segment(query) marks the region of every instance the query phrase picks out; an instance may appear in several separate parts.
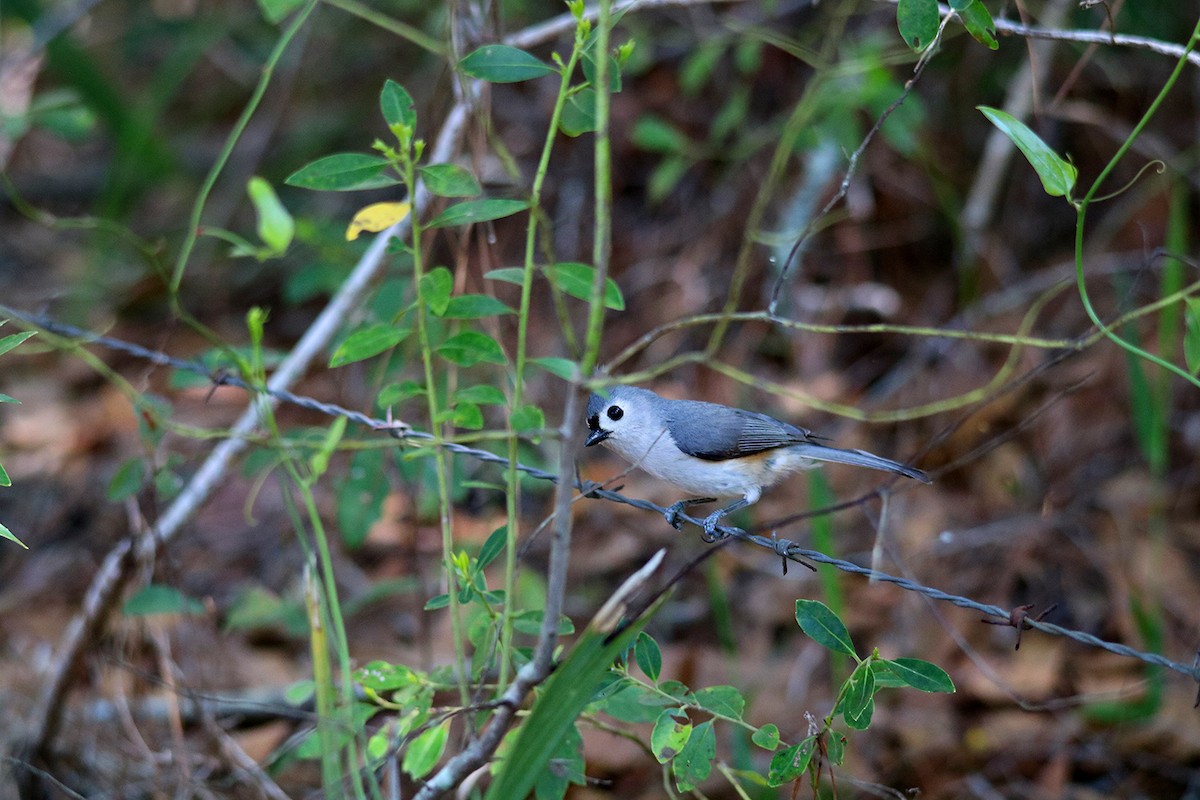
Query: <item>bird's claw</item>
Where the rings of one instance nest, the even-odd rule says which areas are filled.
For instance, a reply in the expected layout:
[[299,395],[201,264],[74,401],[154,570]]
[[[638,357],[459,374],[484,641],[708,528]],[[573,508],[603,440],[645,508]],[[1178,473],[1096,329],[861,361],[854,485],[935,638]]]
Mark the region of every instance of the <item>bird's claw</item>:
[[[731,535],[718,529],[722,514],[716,513],[706,518],[703,522],[703,528],[702,539],[707,543],[714,543],[727,538]],[[740,531],[742,529],[734,528],[728,530]]]
[[688,504],[684,501],[679,501],[668,507],[664,513],[667,523],[677,530],[682,530],[682,522],[679,518],[679,514]]

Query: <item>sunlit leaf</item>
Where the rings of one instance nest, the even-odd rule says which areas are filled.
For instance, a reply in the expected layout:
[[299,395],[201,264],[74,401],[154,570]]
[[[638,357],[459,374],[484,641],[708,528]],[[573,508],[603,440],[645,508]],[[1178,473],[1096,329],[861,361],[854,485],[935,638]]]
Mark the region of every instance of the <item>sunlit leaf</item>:
[[282,254],[290,245],[295,233],[295,223],[293,218],[280,201],[273,188],[266,180],[256,176],[249,180],[247,190],[257,215],[257,234],[272,254]]
[[1021,150],[1035,170],[1041,180],[1046,193],[1052,196],[1068,196],[1076,183],[1078,172],[1074,166],[1062,158],[1026,125],[1011,115],[1001,110],[984,106],[976,107]]
[[355,331],[334,352],[329,363],[329,367],[337,367],[375,356],[397,345],[410,333],[410,329],[384,324],[377,324]]

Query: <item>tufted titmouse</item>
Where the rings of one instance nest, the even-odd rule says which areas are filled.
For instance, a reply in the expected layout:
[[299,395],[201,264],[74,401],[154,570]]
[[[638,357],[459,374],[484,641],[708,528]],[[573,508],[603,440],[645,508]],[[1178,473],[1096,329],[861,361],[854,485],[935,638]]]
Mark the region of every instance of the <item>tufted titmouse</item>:
[[741,494],[741,499],[710,514],[703,522],[706,541],[715,541],[718,521],[727,514],[757,502],[763,491],[797,470],[812,468],[821,460],[893,472],[930,484],[930,478],[920,470],[859,450],[838,449],[821,444],[812,432],[758,413],[707,402],[665,399],[646,389],[619,385],[602,394],[591,394],[588,405],[586,446],[602,443],[636,466],[699,497],[676,502],[667,509],[666,520],[678,529],[678,513],[685,507]]

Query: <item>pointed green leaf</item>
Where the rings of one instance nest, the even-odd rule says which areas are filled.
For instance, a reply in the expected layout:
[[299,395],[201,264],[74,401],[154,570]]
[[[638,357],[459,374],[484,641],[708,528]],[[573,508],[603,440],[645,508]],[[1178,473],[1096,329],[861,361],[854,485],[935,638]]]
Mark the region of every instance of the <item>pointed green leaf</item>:
[[1194,374],[1200,373],[1200,298],[1188,297],[1185,309],[1184,355],[1188,370]]
[[899,0],[897,8],[897,22],[900,33],[905,42],[915,51],[920,51],[926,48],[935,38],[940,23],[937,4],[937,0]]
[[384,324],[377,324],[355,331],[334,351],[329,363],[329,367],[337,367],[363,360],[379,354],[399,344],[410,333],[410,329]]
[[466,201],[450,206],[428,223],[427,227],[437,228],[478,223],[507,217],[526,209],[529,202],[522,200],[490,198],[486,199]]
[[524,280],[524,269],[519,267],[496,268],[483,274],[485,279],[496,280],[521,286]]
[[461,388],[455,391],[452,398],[452,402],[470,402],[482,405],[503,405],[507,402],[507,398],[499,388],[489,385],[477,385]]
[[713,720],[707,720],[695,726],[682,750],[672,762],[672,769],[679,791],[689,792],[695,789],[708,778],[715,755],[716,744]]
[[117,470],[109,482],[106,493],[107,499],[112,502],[120,502],[136,495],[141,489],[145,481],[145,465],[142,459],[136,458],[125,461]]
[[499,315],[516,313],[514,309],[498,299],[489,295],[477,294],[465,294],[450,298],[446,307],[439,316],[449,319],[479,319]]
[[421,276],[420,284],[420,292],[422,300],[434,315],[441,316],[447,309],[453,289],[454,278],[447,267],[440,266]]
[[507,526],[501,526],[491,533],[481,548],[477,560],[477,568],[481,570],[485,568],[503,552],[507,545]]
[[11,334],[0,338],[0,356],[8,352],[36,334],[36,331],[25,331],[19,333]]
[[28,550],[28,546],[19,540],[7,527],[0,523],[0,538],[9,540],[17,544],[23,548]]
[[388,78],[381,92],[380,101],[381,112],[386,123],[390,126],[401,125],[410,129],[414,129],[416,125],[416,113],[413,100],[409,93],[398,83]]
[[424,386],[412,380],[406,380],[398,383],[387,384],[380,392],[377,399],[377,405],[384,409],[410,398],[424,394],[425,390]]
[[848,723],[857,728],[853,721],[862,720],[869,704],[871,704],[875,693],[875,681],[871,663],[867,661],[860,664],[846,681],[841,702],[835,712],[841,712]]
[[573,380],[577,372],[578,368],[575,362],[569,359],[556,357],[540,357],[531,359],[530,358],[529,363],[537,366],[567,381]]
[[482,333],[474,331],[464,331],[450,338],[437,348],[437,352],[445,359],[459,366],[468,367],[484,362],[502,365],[507,363],[500,345],[493,339]]
[[491,44],[479,48],[462,59],[459,66],[467,74],[490,82],[499,83],[519,82],[557,73],[557,69],[527,52],[514,47],[500,44]]
[[204,604],[198,600],[187,596],[174,587],[158,584],[150,584],[135,592],[123,605],[123,613],[128,616],[144,616],[156,614],[202,614],[205,610]]
[[597,127],[595,111],[596,95],[595,91],[589,87],[571,94],[564,106],[559,121],[559,128],[564,134],[573,138],[585,133],[594,132]]
[[402,763],[402,769],[413,778],[418,780],[432,771],[443,754],[447,742],[450,724],[450,720],[446,720],[440,724],[423,732],[411,742],[405,752]]
[[955,692],[955,687],[949,675],[942,669],[936,665],[920,659],[910,658],[900,658],[893,660],[881,662],[889,671],[906,685],[924,692],[940,692],[951,693]]
[[1011,115],[1001,110],[984,106],[976,107],[1021,150],[1035,170],[1041,180],[1046,193],[1052,196],[1069,196],[1076,182],[1078,171],[1073,165],[1062,158],[1026,125]]
[[289,176],[284,182],[288,185],[316,190],[333,191],[346,191],[387,187],[399,184],[399,179],[386,172],[389,166],[387,160],[376,156],[354,153],[345,153],[327,156],[312,162]]
[[272,186],[265,180],[256,176],[249,180],[247,190],[257,215],[257,232],[260,239],[273,254],[282,254],[290,245],[295,232],[295,224],[291,215],[279,200]]
[[689,149],[690,143],[687,135],[667,121],[653,114],[645,114],[635,122],[631,137],[635,145],[647,151],[669,154],[681,154]]
[[8,474],[2,465],[0,465],[0,487],[9,487],[12,485],[11,480]]
[[833,611],[819,601],[801,599],[796,601],[796,618],[802,630],[821,645],[836,652],[855,657],[853,645],[846,627]]
[[[576,262],[562,262],[550,266],[548,276],[558,289],[564,293],[583,300],[590,300],[596,269],[590,265]],[[622,310],[626,307],[619,288],[611,278],[606,278],[604,301],[606,307],[615,310]]]
[[425,183],[426,188],[435,195],[442,197],[471,197],[480,194],[482,190],[478,181],[470,171],[456,164],[444,163],[419,167],[418,171]]
[[448,420],[456,427],[471,430],[481,430],[485,423],[481,409],[475,403],[464,402],[456,405],[448,413]]
[[661,673],[662,663],[662,656],[661,651],[656,641],[648,634],[642,631],[635,642],[634,651],[635,661],[644,674],[653,682],[657,682]]
[[979,42],[993,50],[998,50],[998,43],[995,37],[995,23],[989,12],[980,0],[953,0],[950,4],[968,32]]

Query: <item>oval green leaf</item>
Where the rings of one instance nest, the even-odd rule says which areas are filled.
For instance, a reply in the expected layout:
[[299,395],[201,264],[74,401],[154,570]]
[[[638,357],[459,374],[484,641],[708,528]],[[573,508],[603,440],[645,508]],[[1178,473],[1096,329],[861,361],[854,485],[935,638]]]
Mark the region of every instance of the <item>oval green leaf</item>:
[[539,431],[545,427],[544,414],[540,408],[534,405],[524,405],[511,412],[510,423],[514,431],[521,432]]
[[450,319],[476,319],[499,315],[516,313],[514,309],[498,299],[488,295],[476,294],[469,294],[451,297],[440,316]]
[[924,50],[935,38],[939,25],[939,18],[937,0],[899,0],[897,8],[897,22],[900,34],[909,47],[916,51]]
[[780,740],[780,735],[778,727],[772,723],[767,723],[753,733],[751,739],[752,743],[761,748],[769,751],[773,751],[778,747]]
[[380,95],[380,104],[382,115],[389,126],[402,125],[410,129],[416,128],[416,114],[413,100],[409,93],[398,83],[389,78],[385,83]]
[[478,195],[482,191],[479,182],[471,172],[459,165],[446,163],[420,167],[418,171],[425,183],[426,188],[435,195],[443,197],[469,197]]
[[402,770],[418,780],[428,774],[436,765],[443,753],[447,742],[450,724],[450,719],[423,732],[414,739],[405,752],[402,763]]
[[644,674],[653,682],[657,682],[661,673],[662,663],[662,654],[657,642],[647,633],[643,631],[639,634],[634,647],[635,661]]
[[696,690],[694,702],[698,705],[714,714],[728,718],[740,720],[745,707],[745,699],[735,687],[726,685],[719,685]]
[[810,735],[797,744],[780,751],[773,756],[770,762],[767,779],[770,786],[777,787],[791,782],[803,776],[811,760],[815,746],[815,737]]
[[257,232],[261,240],[269,249],[271,254],[282,254],[290,245],[294,236],[295,224],[291,215],[280,201],[272,186],[265,179],[255,176],[249,180],[247,190],[257,215]]
[[[590,299],[595,276],[595,268],[590,265],[576,262],[563,262],[552,265],[548,271],[548,277],[559,290],[569,295],[586,301]],[[625,304],[619,288],[611,278],[606,278],[604,303],[607,308],[615,310],[624,310]]]
[[691,734],[692,726],[686,714],[675,708],[662,710],[653,728],[651,735],[651,749],[659,763],[666,763],[672,759],[681,752]]
[[819,601],[801,599],[796,601],[796,619],[802,630],[809,636],[826,648],[852,657],[856,657],[851,639],[845,626],[837,615],[824,604]]
[[920,659],[910,658],[900,658],[894,660],[881,662],[887,666],[890,672],[908,686],[926,692],[934,692],[951,693],[955,692],[955,687],[949,675],[941,668],[934,664]]
[[507,401],[505,395],[499,388],[489,385],[477,385],[461,388],[455,391],[452,397],[452,402],[469,402],[484,405],[504,405]]
[[407,329],[385,324],[377,324],[354,332],[336,349],[330,360],[329,367],[337,367],[375,356],[397,345],[411,332]]
[[499,83],[520,82],[559,72],[556,68],[542,61],[528,52],[510,46],[499,44],[492,44],[481,47],[460,60],[460,68],[467,74],[490,82]]
[[984,106],[976,107],[1021,150],[1035,170],[1041,180],[1046,193],[1052,196],[1068,196],[1076,183],[1078,172],[1076,168],[1057,154],[1038,136],[1027,126],[1008,113],[998,109]]
[[343,153],[327,156],[310,163],[290,175],[284,182],[288,185],[315,190],[332,191],[347,191],[388,187],[399,184],[399,179],[387,173],[389,163],[381,157],[355,153]]
[[447,309],[453,289],[453,277],[448,268],[440,265],[422,276],[419,284],[421,299],[434,315],[441,316]]
[[435,228],[471,224],[503,218],[517,213],[528,208],[528,202],[523,200],[493,198],[461,202],[449,207],[428,223],[427,227]]
[[437,352],[448,361],[462,367],[469,367],[484,362],[502,365],[507,362],[500,346],[495,340],[485,334],[474,331],[465,331],[448,339],[437,348]]
[[538,358],[530,359],[529,363],[537,366],[567,381],[573,380],[578,370],[576,363],[569,359],[557,357],[542,357]]

